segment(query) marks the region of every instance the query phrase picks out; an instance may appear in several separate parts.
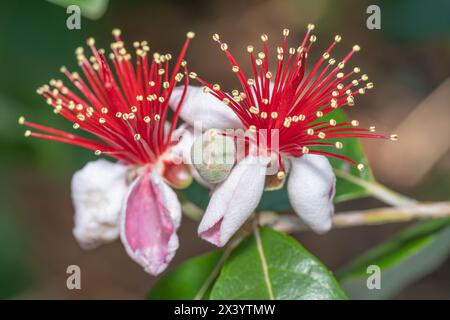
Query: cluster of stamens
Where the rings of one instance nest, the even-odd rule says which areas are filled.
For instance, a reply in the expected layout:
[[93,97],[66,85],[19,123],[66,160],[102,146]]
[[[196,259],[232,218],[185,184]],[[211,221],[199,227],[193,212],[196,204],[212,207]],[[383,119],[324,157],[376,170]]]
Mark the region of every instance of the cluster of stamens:
[[[212,94],[233,110],[246,128],[253,132],[278,130],[277,150],[271,150],[278,153],[279,158],[280,176],[284,176],[281,158],[283,154],[294,157],[309,153],[339,158],[357,166],[358,170],[364,170],[364,165],[338,153],[321,149],[311,149],[311,147],[334,147],[341,150],[345,144],[337,139],[350,138],[386,138],[385,136],[374,134],[375,130],[373,126],[368,129],[360,128],[357,120],[339,122],[335,119],[323,120],[326,115],[342,107],[355,105],[355,96],[364,94],[375,86],[366,74],[361,74],[360,67],[354,67],[349,71],[343,71],[354,53],[360,51],[360,45],[354,45],[351,51],[339,61],[331,56],[332,50],[341,40],[341,36],[336,35],[333,42],[323,53],[317,62],[306,72],[306,65],[311,48],[318,38],[312,32],[314,25],[310,24],[303,40],[298,47],[287,47],[288,29],[283,29],[283,43],[276,48],[277,65],[275,73],[269,70],[269,37],[265,34],[261,35],[264,49],[256,54],[254,46],[248,45],[247,50],[251,62],[253,77],[249,78],[244,73],[234,57],[230,52],[226,43],[222,42],[218,33],[211,37],[217,42],[231,64],[231,69],[236,75],[241,85],[241,90],[232,90],[230,94],[221,89],[220,84],[210,84],[194,73],[190,73],[190,77],[199,81],[204,85],[204,91]],[[266,147],[271,149],[269,133]],[[397,140],[397,135],[391,135],[391,140]],[[327,139],[333,139],[333,143]]]
[[[76,57],[84,77],[76,72],[71,72],[64,66],[59,69],[70,81],[79,93],[74,92],[60,80],[51,80],[48,85],[41,86],[36,92],[45,98],[48,105],[52,106],[54,114],[59,114],[73,123],[73,129],[81,129],[97,137],[95,140],[27,121],[23,117],[19,117],[19,123],[37,131],[27,130],[24,135],[63,142],[83,147],[94,151],[96,155],[105,154],[129,164],[143,164],[155,162],[171,143],[171,135],[176,125],[188,83],[186,63],[183,59],[190,40],[194,37],[194,33],[188,32],[186,41],[174,66],[170,69],[171,55],[155,53],[149,58],[150,47],[146,41],[134,43],[136,59],[135,63],[120,37],[121,31],[114,28],[113,33],[115,40],[111,45],[110,65],[105,56],[105,50],[96,48],[94,38],[88,38],[87,44],[91,51],[91,56],[87,57],[82,47],[75,49]],[[169,132],[164,130],[168,109],[168,103],[174,87],[184,79],[184,91],[172,118]]]

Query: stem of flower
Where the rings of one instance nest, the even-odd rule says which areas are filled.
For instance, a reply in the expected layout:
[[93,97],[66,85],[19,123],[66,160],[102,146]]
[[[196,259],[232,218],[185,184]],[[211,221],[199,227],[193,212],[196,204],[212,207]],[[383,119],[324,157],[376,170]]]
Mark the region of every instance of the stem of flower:
[[[450,217],[450,202],[435,202],[433,203],[416,203],[411,205],[400,207],[387,207],[365,210],[349,211],[336,214],[333,218],[333,228],[339,228],[370,225],[377,225],[387,223],[404,222],[421,219],[434,218]],[[261,224],[270,226],[277,230],[290,233],[308,230],[307,226],[295,215],[291,214],[280,214],[265,211],[259,213],[259,220]]]
[[200,221],[204,213],[204,211],[193,203],[187,200],[181,202],[182,210],[183,214],[195,221]]

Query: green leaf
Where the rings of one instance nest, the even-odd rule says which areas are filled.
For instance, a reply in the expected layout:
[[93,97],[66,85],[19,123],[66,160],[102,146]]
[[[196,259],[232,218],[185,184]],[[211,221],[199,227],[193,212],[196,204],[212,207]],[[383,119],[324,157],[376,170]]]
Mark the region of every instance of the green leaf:
[[[196,257],[185,262],[161,278],[152,289],[147,299],[158,300],[169,300],[194,299],[205,284],[216,266],[217,266],[222,255],[222,251],[215,251]],[[203,298],[207,298],[209,292],[207,291]]]
[[108,6],[109,0],[46,0],[48,1],[66,8],[71,5],[75,5],[80,6],[81,14],[89,19],[96,20],[103,16],[106,11]]
[[[338,277],[343,287],[351,298],[366,299],[385,299],[393,296],[403,288],[431,272],[441,265],[450,254],[450,218],[443,218],[420,222],[400,233],[393,238],[377,246],[356,259],[338,273]],[[381,289],[369,290],[366,285],[368,276],[367,267],[371,265],[378,265],[381,270]]]
[[210,299],[318,299],[346,299],[345,295],[332,275],[330,271],[325,268],[320,261],[303,248],[296,240],[286,235],[267,228],[261,228],[252,236],[246,239],[233,251],[223,267],[210,295]]
[[185,198],[194,204],[198,207],[204,210],[207,206],[209,202],[209,190],[199,184],[194,180],[191,185],[187,188],[180,191],[180,192],[184,197]]

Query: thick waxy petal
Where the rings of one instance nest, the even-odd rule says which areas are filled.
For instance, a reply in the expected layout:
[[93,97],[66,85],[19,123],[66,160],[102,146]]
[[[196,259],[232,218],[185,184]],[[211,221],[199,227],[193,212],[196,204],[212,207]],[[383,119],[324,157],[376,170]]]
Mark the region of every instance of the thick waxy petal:
[[332,217],[334,213],[333,199],[335,192],[335,183],[336,179],[331,166],[326,157],[317,155],[304,155],[299,158],[292,158],[291,169],[288,180],[288,193],[291,204],[295,211],[305,223],[315,231],[319,233],[328,232],[332,225]]
[[[181,118],[192,126],[201,124],[203,130],[214,128],[219,129],[225,129],[242,128],[242,123],[233,111],[210,93],[204,93],[202,87],[189,86],[187,90],[182,109],[180,114]],[[172,108],[176,108],[183,92],[183,88],[176,87],[173,91],[169,104]]]
[[125,247],[127,252],[132,259],[143,267],[145,271],[153,275],[157,275],[166,269],[169,263],[172,259],[178,247],[178,238],[175,232],[179,226],[181,218],[181,207],[174,191],[164,183],[160,176],[155,173],[145,172],[138,177],[130,187],[127,197],[125,200],[121,217],[121,239]]
[[236,165],[226,180],[217,186],[213,193],[208,206],[199,227],[198,232],[202,238],[218,246],[223,246],[244,223],[253,212],[257,206],[263,193],[266,169],[269,162],[269,157],[260,157],[248,156]]
[[200,135],[201,131],[195,132],[193,127],[185,123],[179,127],[173,132],[172,137],[172,142],[175,144],[171,147],[170,152],[178,156],[182,162],[186,163],[190,163],[190,154],[191,148],[196,138],[195,134]]
[[[188,125],[184,124],[174,131],[172,136],[174,141],[178,141],[170,150],[172,154],[178,158],[178,162],[181,162],[189,165],[190,170],[189,171],[192,176],[198,183],[207,188],[211,189],[212,185],[203,179],[196,170],[192,166],[191,153],[191,149],[195,139],[202,135],[200,130],[194,130],[194,128]],[[191,181],[185,185],[189,186]],[[165,179],[169,179],[168,178],[165,174]]]
[[75,210],[73,234],[83,248],[93,248],[101,244],[115,240],[119,234],[118,222],[122,204],[127,191],[126,177],[127,167],[119,163],[113,163],[103,159],[89,162],[80,170],[75,173],[72,179],[72,198]]

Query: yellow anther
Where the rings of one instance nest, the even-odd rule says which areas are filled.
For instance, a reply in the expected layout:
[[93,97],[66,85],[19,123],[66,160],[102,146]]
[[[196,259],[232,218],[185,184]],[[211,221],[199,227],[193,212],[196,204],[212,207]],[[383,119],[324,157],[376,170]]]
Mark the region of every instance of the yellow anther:
[[259,113],[259,109],[257,107],[253,106],[252,105],[249,109],[250,112],[254,114],[258,114]]
[[277,178],[281,180],[285,178],[286,177],[286,173],[283,171],[279,171],[277,174]]
[[112,35],[115,36],[120,36],[121,34],[121,30],[117,28],[114,28],[112,31]]

